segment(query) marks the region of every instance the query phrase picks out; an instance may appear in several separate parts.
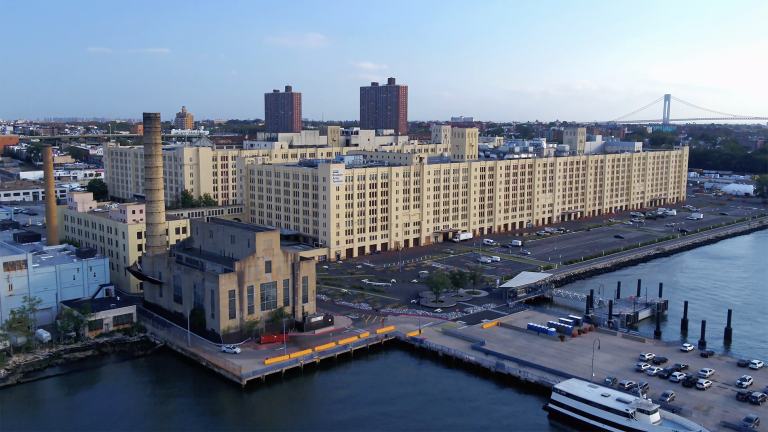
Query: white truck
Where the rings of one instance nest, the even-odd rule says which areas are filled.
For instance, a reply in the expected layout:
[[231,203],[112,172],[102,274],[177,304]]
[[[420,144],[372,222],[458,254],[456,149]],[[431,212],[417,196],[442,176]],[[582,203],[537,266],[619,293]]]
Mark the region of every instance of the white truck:
[[513,240],[509,242],[509,245],[515,247],[521,247],[523,246],[523,242],[519,240]]
[[487,246],[497,246],[498,244],[499,243],[495,241],[490,239],[483,239],[483,244]]
[[704,215],[701,213],[692,213],[691,216],[688,217],[688,219],[692,220],[696,220],[703,219]]
[[473,238],[473,234],[470,232],[465,232],[461,233],[457,233],[453,238],[453,242],[457,243],[461,241],[465,241]]
[[666,213],[667,216],[675,216],[677,214],[676,211],[677,210],[671,209],[669,210],[667,210]]

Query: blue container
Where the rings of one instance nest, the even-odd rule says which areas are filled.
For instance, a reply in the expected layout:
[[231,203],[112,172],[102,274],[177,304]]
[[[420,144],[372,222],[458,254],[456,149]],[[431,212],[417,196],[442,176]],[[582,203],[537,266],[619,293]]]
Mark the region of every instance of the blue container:
[[559,323],[571,326],[574,326],[574,320],[573,320],[566,318],[559,318]]
[[556,335],[557,337],[556,329],[554,328],[549,328],[547,332],[547,335],[555,337]]
[[573,320],[573,324],[576,326],[581,326],[582,324],[582,318],[574,315],[569,315],[568,318],[569,319]]

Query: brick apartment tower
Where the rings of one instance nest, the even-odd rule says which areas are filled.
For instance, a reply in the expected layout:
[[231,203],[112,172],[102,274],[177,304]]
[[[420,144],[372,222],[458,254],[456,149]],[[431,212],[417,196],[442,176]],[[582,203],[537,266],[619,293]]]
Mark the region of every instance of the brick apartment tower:
[[292,86],[285,86],[285,92],[281,94],[279,90],[275,90],[271,93],[265,93],[264,97],[265,107],[265,128],[267,133],[294,133],[301,132],[302,128],[302,104],[301,93],[292,92]]
[[360,128],[365,130],[388,129],[393,129],[397,135],[407,135],[408,91],[408,86],[396,85],[395,78],[388,78],[387,85],[381,86],[376,82],[372,82],[370,86],[360,87]]

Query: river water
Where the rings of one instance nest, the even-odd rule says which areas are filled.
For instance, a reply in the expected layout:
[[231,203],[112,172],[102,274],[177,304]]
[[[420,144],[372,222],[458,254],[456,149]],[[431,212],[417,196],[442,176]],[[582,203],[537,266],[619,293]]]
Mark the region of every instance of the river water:
[[[541,408],[548,396],[474,371],[404,349],[395,349],[393,345],[357,355],[351,360],[330,361],[288,374],[269,377],[265,384],[254,383],[243,389],[169,351],[147,357],[124,361],[112,356],[99,367],[20,385],[0,391],[0,430],[308,430],[461,430],[566,431],[572,429],[549,419]],[[685,340],[679,330],[683,299],[690,300],[688,339],[695,342],[699,335],[699,319],[707,318],[709,347],[768,360],[768,319],[766,299],[768,231],[761,231],[573,284],[565,289],[586,290],[603,284],[612,291],[618,279],[622,281],[623,294],[634,290],[639,277],[650,290],[657,290],[659,281],[664,283],[664,297],[670,299],[670,309],[662,327],[665,340]],[[728,348],[723,345],[722,336],[727,308],[734,309],[733,344]],[[654,330],[652,319],[639,328],[645,333]]]

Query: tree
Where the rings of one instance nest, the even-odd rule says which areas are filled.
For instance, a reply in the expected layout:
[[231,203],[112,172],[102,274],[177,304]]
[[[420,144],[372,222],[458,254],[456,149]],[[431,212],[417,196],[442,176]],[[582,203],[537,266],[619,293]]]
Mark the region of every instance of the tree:
[[97,178],[89,181],[86,187],[87,191],[92,192],[95,200],[100,200],[108,198],[109,194],[108,185],[101,179]]
[[219,204],[218,203],[210,194],[206,192],[201,195],[199,199],[195,200],[197,201],[197,207],[203,207],[216,206]]
[[450,281],[452,288],[457,292],[462,289],[467,285],[468,281],[467,273],[459,270],[453,270],[449,272],[448,277]]
[[761,198],[768,199],[768,175],[762,175],[756,179],[755,188],[755,195]]
[[180,192],[179,198],[179,204],[181,208],[192,208],[196,206],[196,201],[192,194],[187,190],[185,189]]
[[64,336],[73,332],[78,335],[82,335],[82,330],[85,322],[82,316],[74,310],[70,308],[64,308],[61,313],[61,315],[56,321],[60,336],[60,341],[63,341]]
[[451,282],[447,276],[443,273],[439,272],[434,273],[430,274],[425,282],[431,293],[435,295],[435,303],[439,300],[440,295],[447,290],[447,289],[451,284]]
[[286,312],[283,306],[280,307],[276,309],[274,309],[270,315],[269,321],[274,323],[275,322],[279,322],[290,318],[290,313]]
[[204,308],[200,307],[194,307],[190,312],[189,318],[190,324],[191,329],[196,333],[200,333],[206,329],[206,317]]
[[255,339],[256,335],[257,334],[261,324],[261,319],[257,318],[250,319],[246,318],[244,325],[244,330],[245,334],[250,336]]
[[88,336],[88,323],[93,316],[92,310],[91,306],[89,302],[85,302],[77,313],[81,316],[83,324],[80,328],[80,333],[81,339],[86,339]]
[[10,311],[8,319],[3,323],[2,327],[3,331],[7,333],[9,338],[14,335],[26,337],[28,341],[33,340],[34,333],[36,329],[36,313],[39,307],[42,303],[42,300],[36,297],[22,296],[22,306]]
[[26,162],[31,164],[41,160],[42,150],[42,144],[38,143],[31,143],[26,149],[25,156]]
[[479,265],[474,265],[472,266],[468,266],[469,272],[467,276],[468,280],[472,285],[473,291],[474,291],[476,287],[484,278],[483,273],[483,267]]

